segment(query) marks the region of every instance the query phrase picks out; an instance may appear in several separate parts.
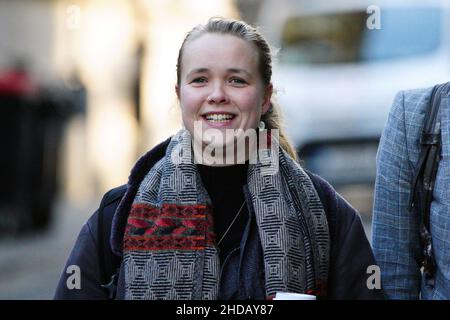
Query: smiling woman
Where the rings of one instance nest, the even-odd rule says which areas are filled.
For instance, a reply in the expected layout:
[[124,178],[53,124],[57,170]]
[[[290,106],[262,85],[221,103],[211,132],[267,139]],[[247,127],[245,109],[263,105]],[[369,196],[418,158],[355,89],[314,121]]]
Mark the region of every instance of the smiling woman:
[[[55,298],[181,299],[271,299],[279,292],[289,292],[331,299],[375,299],[383,297],[380,289],[371,290],[366,286],[368,275],[364,272],[375,262],[358,213],[321,178],[303,170],[283,133],[278,108],[272,101],[272,64],[270,46],[258,31],[242,21],[213,18],[205,25],[195,27],[186,37],[179,51],[176,90],[182,112],[184,128],[142,157],[133,169],[127,185],[111,190],[104,198],[97,213],[92,216],[81,232],[67,265],[80,265],[82,277],[79,291],[67,289],[65,272],[56,291]],[[234,163],[218,166],[212,163],[200,164],[191,157],[196,137],[196,126],[200,124],[205,131],[214,130],[220,135],[228,131],[257,131],[267,133],[266,145],[260,138],[256,145],[257,154],[274,156],[275,166],[270,171],[265,161]],[[176,162],[173,154],[183,154],[183,161]],[[235,140],[225,141],[223,147]]]
[[[205,129],[212,127],[226,129],[254,129],[260,126],[259,120],[255,122],[255,116],[262,121],[263,128],[278,130],[280,144],[292,158],[297,159],[297,154],[289,142],[281,125],[281,113],[279,108],[272,98],[273,86],[271,82],[272,72],[272,52],[269,45],[262,35],[249,25],[243,25],[219,19],[211,19],[207,25],[200,25],[191,30],[185,38],[179,52],[177,64],[177,79],[176,92],[181,103],[191,101],[186,99],[181,100],[181,90],[186,81],[191,80],[191,86],[205,88],[201,93],[208,95],[202,98],[210,105],[200,110],[204,114],[197,114],[193,120],[186,116],[193,109],[187,108],[182,108],[183,123],[193,133],[193,122],[198,121],[205,124]],[[219,122],[228,111],[232,118],[228,123],[221,123],[218,127],[216,121],[204,121],[206,114],[211,113]],[[240,99],[245,104],[236,104],[233,111],[223,107],[224,103],[232,104],[235,99]],[[206,67],[205,63],[212,65],[213,69]],[[194,96],[201,100],[200,93]],[[236,110],[238,105],[242,106],[241,110]],[[243,90],[230,90],[235,88],[240,88]],[[225,139],[225,144],[231,143]],[[233,101],[228,100],[233,97]],[[227,86],[223,86],[226,82]]]
[[[210,140],[205,132],[213,128],[220,130],[225,137],[226,130],[243,130],[254,129],[258,126],[261,116],[267,112],[270,106],[270,100],[272,93],[272,83],[264,84],[258,73],[258,56],[256,48],[244,40],[232,35],[214,34],[205,34],[186,42],[181,60],[182,69],[176,87],[176,91],[181,105],[183,122],[186,128],[205,144]],[[224,148],[234,142],[233,135],[228,135],[224,140]],[[201,128],[199,137],[194,129],[195,122]],[[238,151],[246,146],[237,146]]]
[[198,121],[205,125],[205,129],[209,128],[228,129],[255,129],[260,121],[261,115],[266,113],[270,106],[270,100],[272,93],[272,85],[263,83],[258,73],[258,57],[256,49],[243,40],[232,35],[206,34],[189,41],[186,45],[182,59],[182,67],[176,90],[181,103],[183,122],[187,129],[193,133],[194,122]]

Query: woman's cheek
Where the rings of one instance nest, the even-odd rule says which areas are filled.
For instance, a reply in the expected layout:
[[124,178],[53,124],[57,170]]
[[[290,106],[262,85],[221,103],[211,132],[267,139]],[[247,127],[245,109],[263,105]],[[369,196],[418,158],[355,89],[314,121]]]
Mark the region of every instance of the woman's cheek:
[[257,109],[261,106],[262,102],[261,96],[261,92],[255,88],[248,88],[250,89],[242,93],[241,99],[242,103],[242,108],[246,108],[244,109],[249,112],[255,111],[257,112],[259,111]]
[[185,94],[181,96],[181,98],[180,102],[181,106],[185,108],[187,112],[193,113],[194,114],[198,113],[201,107],[202,103],[202,96],[198,93],[186,92]]

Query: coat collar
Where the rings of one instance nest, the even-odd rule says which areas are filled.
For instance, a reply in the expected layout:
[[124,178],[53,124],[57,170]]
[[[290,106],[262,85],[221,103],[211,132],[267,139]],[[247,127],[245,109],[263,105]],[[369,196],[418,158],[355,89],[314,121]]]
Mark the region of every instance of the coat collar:
[[111,246],[113,253],[119,256],[122,256],[122,243],[128,215],[134,198],[142,181],[148,172],[160,159],[164,157],[166,150],[171,138],[169,138],[149,151],[140,158],[132,169],[128,179],[127,187],[126,191],[117,208],[112,221],[112,228],[110,242],[111,240]]

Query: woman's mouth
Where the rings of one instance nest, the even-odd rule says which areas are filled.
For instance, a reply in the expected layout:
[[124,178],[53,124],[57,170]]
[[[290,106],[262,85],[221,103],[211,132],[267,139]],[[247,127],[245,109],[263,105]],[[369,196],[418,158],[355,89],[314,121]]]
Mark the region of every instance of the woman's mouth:
[[209,113],[202,115],[202,118],[209,124],[215,127],[222,127],[227,126],[231,124],[236,115],[229,113],[222,113],[217,112],[213,113]]

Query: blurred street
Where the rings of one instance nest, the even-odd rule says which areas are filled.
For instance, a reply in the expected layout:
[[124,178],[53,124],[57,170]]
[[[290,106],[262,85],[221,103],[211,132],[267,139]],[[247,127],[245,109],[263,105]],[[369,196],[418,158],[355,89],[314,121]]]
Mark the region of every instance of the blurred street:
[[47,232],[30,234],[16,238],[0,238],[0,245],[0,287],[0,300],[21,299],[53,299],[53,294],[69,253],[83,224],[95,210],[95,204],[89,207],[79,207],[72,205],[66,201],[59,199],[56,204],[56,212],[54,221]]

